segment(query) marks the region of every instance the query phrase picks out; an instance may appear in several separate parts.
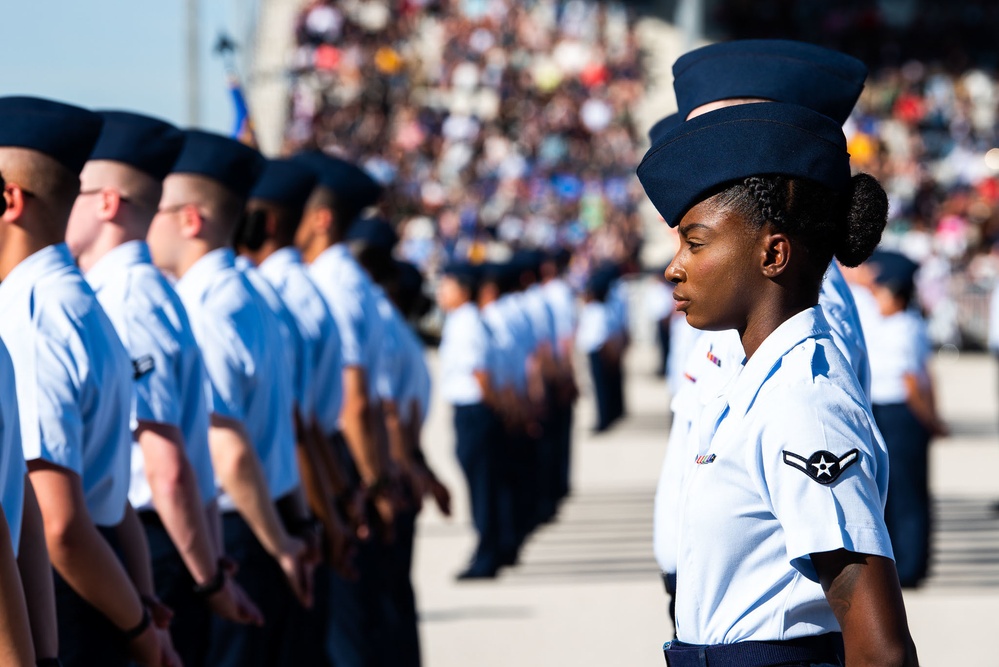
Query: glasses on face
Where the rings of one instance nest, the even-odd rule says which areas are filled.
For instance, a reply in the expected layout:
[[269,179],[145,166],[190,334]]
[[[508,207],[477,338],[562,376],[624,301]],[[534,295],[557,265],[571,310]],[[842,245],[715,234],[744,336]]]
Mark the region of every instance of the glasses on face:
[[[77,196],[87,196],[100,193],[107,188],[95,188],[90,190],[80,190]],[[132,203],[129,197],[121,196],[119,192],[119,200],[128,203]]]
[[158,208],[156,212],[157,215],[164,214],[170,214],[175,213],[188,206],[195,205],[188,203],[183,203],[179,204]]

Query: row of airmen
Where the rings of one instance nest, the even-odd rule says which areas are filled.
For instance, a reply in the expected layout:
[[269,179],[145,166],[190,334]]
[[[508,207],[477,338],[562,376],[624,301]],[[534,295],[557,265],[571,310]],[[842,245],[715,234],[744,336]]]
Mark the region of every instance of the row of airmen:
[[0,97],[0,172],[4,180],[0,224],[0,489],[7,529],[0,531],[0,577],[3,583],[0,664],[47,665],[419,665],[415,599],[409,578],[416,514],[427,496],[449,513],[450,497],[421,454],[420,431],[429,407],[430,380],[420,341],[408,322],[428,307],[419,271],[392,258],[393,232],[387,221],[358,218],[379,199],[381,188],[361,168],[315,151],[272,161],[234,140],[127,112],[97,112],[38,98]]
[[438,291],[438,303],[446,315],[440,346],[440,384],[443,397],[453,405],[457,455],[470,489],[472,516],[479,539],[469,565],[458,579],[493,578],[501,567],[515,564],[522,544],[537,526],[551,520],[570,489],[570,461],[573,406],[578,394],[573,365],[576,318],[574,293],[563,276],[569,261],[568,253],[546,254],[539,251],[521,251],[505,262],[474,265],[459,262],[445,267]]

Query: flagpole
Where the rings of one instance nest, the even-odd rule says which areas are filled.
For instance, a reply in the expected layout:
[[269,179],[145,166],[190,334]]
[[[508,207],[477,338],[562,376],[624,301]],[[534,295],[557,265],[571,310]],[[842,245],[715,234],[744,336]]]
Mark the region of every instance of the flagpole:
[[201,89],[200,74],[200,65],[199,0],[186,0],[186,57],[187,79],[187,124],[192,127],[200,126]]

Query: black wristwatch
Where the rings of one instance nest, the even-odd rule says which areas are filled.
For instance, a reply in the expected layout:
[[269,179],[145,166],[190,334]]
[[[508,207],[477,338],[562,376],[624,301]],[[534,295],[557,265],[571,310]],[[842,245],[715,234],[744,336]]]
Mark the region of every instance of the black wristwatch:
[[209,580],[202,584],[196,584],[193,588],[194,593],[200,597],[207,599],[222,590],[226,582],[226,573],[221,560],[217,563],[217,569],[215,575]]
[[129,643],[144,633],[150,626],[152,622],[152,617],[149,610],[143,604],[143,614],[141,620],[136,626],[126,631],[121,631],[126,644]]

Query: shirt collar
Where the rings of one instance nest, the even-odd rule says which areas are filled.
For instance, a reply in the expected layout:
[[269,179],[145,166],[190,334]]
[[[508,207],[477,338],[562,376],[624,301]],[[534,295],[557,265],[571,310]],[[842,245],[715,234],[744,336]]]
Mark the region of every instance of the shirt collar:
[[766,338],[750,359],[746,361],[729,394],[728,403],[732,411],[741,415],[746,414],[764,382],[770,377],[781,358],[793,348],[805,339],[830,333],[830,327],[819,306],[814,306],[795,315],[782,324]]
[[208,287],[213,277],[221,271],[230,268],[235,268],[235,256],[233,250],[227,247],[222,247],[208,252],[192,265],[180,280],[176,284],[176,289],[181,296],[192,297],[204,292]]
[[19,263],[0,284],[0,306],[5,306],[13,302],[20,295],[29,294],[36,283],[44,276],[56,270],[76,266],[68,247],[64,242],[48,246],[37,251]]
[[315,259],[314,263],[335,262],[345,261],[352,258],[346,245],[342,243],[338,243],[329,247],[325,250]]
[[107,253],[85,274],[85,278],[95,291],[99,291],[102,287],[117,277],[121,271],[135,265],[152,263],[151,255],[148,246],[144,240],[132,240],[117,246]]
[[270,255],[259,265],[259,269],[262,274],[269,279],[275,279],[283,277],[291,267],[302,264],[301,254],[294,246],[286,246],[275,251]]

